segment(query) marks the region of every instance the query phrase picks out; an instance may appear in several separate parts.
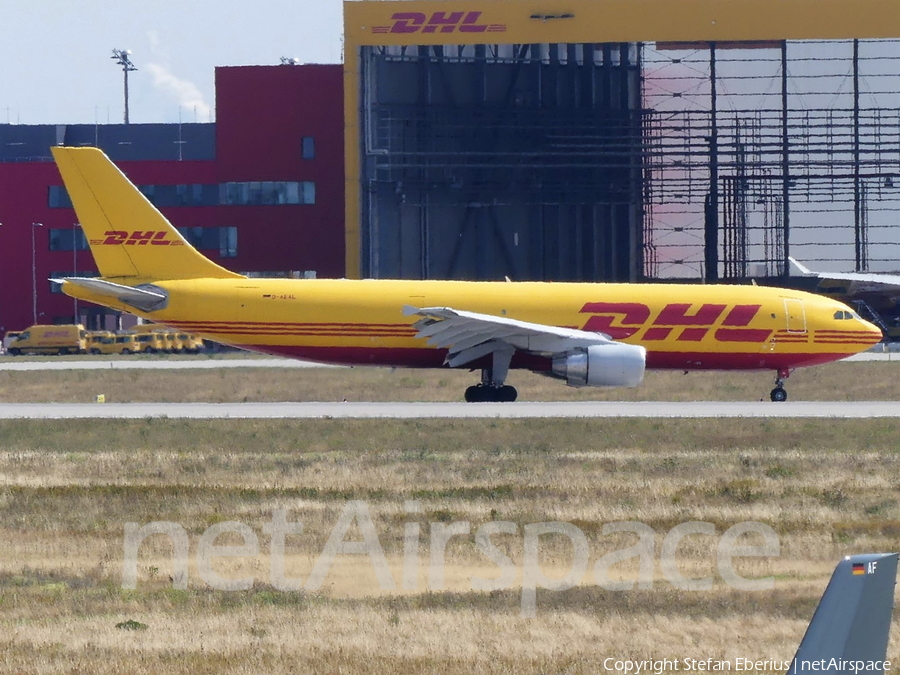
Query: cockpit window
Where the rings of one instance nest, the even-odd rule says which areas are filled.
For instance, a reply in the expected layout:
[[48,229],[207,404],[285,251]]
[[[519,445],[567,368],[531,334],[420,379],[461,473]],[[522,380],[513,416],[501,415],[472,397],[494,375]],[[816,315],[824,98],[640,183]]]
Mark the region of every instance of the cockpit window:
[[842,310],[837,310],[834,315],[834,319],[839,320],[848,320],[856,318],[857,319],[861,319],[856,313]]

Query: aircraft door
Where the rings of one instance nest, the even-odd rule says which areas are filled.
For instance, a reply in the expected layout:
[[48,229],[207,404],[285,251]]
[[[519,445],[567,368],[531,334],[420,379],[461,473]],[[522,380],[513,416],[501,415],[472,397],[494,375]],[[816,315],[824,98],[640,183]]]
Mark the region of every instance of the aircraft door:
[[787,331],[791,333],[807,333],[807,328],[805,310],[802,300],[785,298],[784,302]]

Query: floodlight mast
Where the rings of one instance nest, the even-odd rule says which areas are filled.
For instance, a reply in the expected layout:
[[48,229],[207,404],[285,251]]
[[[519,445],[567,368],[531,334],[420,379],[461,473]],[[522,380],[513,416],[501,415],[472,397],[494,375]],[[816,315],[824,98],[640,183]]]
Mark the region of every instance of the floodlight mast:
[[131,61],[130,58],[131,50],[123,50],[113,49],[113,54],[111,57],[115,62],[123,68],[124,80],[124,123],[129,125],[129,104],[128,81],[128,72],[138,70]]

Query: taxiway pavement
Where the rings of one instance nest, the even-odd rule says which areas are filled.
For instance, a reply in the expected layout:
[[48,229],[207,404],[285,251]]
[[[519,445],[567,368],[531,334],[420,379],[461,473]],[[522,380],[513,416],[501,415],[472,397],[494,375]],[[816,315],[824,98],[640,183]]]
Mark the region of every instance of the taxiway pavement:
[[335,419],[532,418],[718,418],[900,418],[900,402],[870,402],[590,402],[442,403],[378,402],[181,403],[62,403],[0,404],[0,419],[75,419],[82,418],[131,419],[152,418],[189,419]]
[[268,358],[214,359],[205,358],[170,360],[166,359],[156,360],[149,358],[138,357],[133,359],[105,360],[90,358],[75,360],[63,360],[21,361],[13,358],[0,361],[0,371],[82,370],[129,370],[152,369],[170,370],[252,368],[335,368],[340,366],[288,359]]

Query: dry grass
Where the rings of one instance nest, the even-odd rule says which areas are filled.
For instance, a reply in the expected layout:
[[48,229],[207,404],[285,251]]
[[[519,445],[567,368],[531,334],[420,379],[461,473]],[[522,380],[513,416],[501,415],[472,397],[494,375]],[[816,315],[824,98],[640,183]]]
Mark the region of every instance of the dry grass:
[[[453,370],[416,370],[364,368],[342,369],[270,369],[239,368],[214,370],[121,370],[101,369],[89,371],[0,371],[0,402],[90,402],[101,392],[109,402],[225,402],[255,401],[461,401],[464,389],[478,380],[478,373]],[[695,372],[649,371],[643,385],[636,389],[574,389],[557,380],[527,372],[513,372],[508,380],[518,388],[521,400],[655,400],[686,401],[719,400],[768,400],[774,372]],[[895,363],[861,362],[835,364],[799,370],[786,382],[792,400],[900,400],[900,379]]]
[[[0,425],[0,672],[19,673],[392,673],[597,673],[604,658],[790,659],[835,561],[845,553],[895,549],[900,532],[900,428],[888,421],[687,420],[305,421],[15,421]],[[486,593],[472,591],[471,576],[493,577],[497,571],[476,548],[472,536],[455,537],[447,547],[446,588],[428,589],[429,524],[469,520],[473,531],[487,521],[508,520],[519,525],[518,535],[499,535],[494,539],[518,566],[523,558],[521,525],[559,519],[578,525],[589,539],[591,567],[599,556],[632,543],[627,535],[602,535],[603,523],[638,519],[655,529],[657,550],[671,526],[693,520],[713,522],[718,533],[748,518],[765,522],[778,532],[783,552],[776,558],[743,561],[738,570],[748,576],[775,576],[774,591],[738,592],[718,581],[709,592],[686,592],[670,586],[657,568],[652,590],[606,592],[588,575],[577,588],[562,593],[539,592],[537,618],[521,619],[518,589]],[[320,591],[279,592],[269,585],[269,538],[262,529],[278,507],[305,526],[302,535],[288,537],[287,576],[306,578],[347,500],[365,499],[394,577],[401,579],[404,524],[417,521],[422,528],[417,589],[382,592],[366,557],[342,556]],[[259,555],[217,560],[214,569],[225,577],[253,576],[254,588],[239,593],[210,590],[192,563],[187,591],[171,588],[171,547],[163,536],[149,537],[141,549],[137,590],[121,588],[124,522],[177,521],[189,532],[193,562],[200,534],[212,524],[232,519],[247,524],[259,537]],[[679,549],[679,568],[688,577],[717,577],[712,538],[688,538]],[[541,540],[543,570],[559,577],[569,566],[569,545],[557,536]],[[624,563],[613,568],[618,578],[633,578],[637,567]],[[148,626],[143,631],[115,628],[129,619]],[[888,656],[900,657],[900,635],[896,629]],[[407,514],[404,501],[420,501],[420,514]]]

